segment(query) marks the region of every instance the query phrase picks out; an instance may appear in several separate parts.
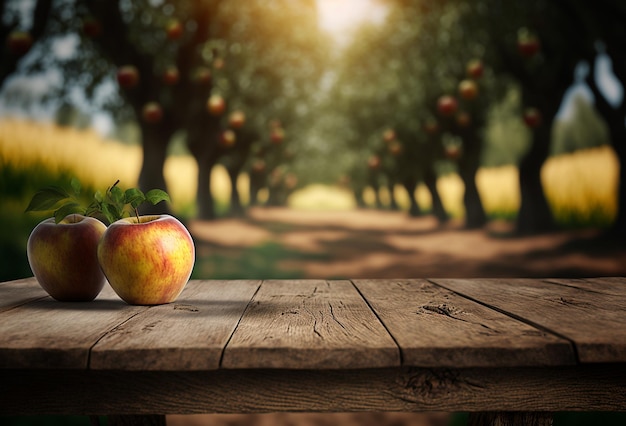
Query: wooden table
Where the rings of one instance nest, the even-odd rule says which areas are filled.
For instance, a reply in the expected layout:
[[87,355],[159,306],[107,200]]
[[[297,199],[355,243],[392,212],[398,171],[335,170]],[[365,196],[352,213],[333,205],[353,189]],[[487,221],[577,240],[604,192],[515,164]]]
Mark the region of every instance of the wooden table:
[[551,424],[550,411],[626,411],[626,278],[574,279],[467,279],[190,281],[177,303],[151,307],[126,305],[107,287],[93,303],[62,303],[50,299],[33,278],[0,284],[0,414],[68,414],[111,415],[111,424],[164,424],[165,414],[277,412],[284,411],[332,412],[369,411],[468,411],[471,424],[493,424],[508,419],[513,424]]

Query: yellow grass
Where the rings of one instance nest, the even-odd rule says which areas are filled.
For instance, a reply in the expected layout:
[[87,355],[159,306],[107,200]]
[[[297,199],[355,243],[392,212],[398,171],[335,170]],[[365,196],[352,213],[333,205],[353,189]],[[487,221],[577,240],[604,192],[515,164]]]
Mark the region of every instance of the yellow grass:
[[[85,183],[104,190],[119,178],[123,186],[135,186],[141,163],[142,147],[124,145],[111,140],[102,139],[96,132],[63,128],[50,124],[10,119],[0,120],[0,157],[20,168],[43,165],[53,171],[70,171]],[[611,147],[600,147],[549,159],[542,170],[542,178],[549,201],[557,215],[573,216],[583,220],[599,213],[612,220],[617,210],[616,197],[619,164]],[[477,183],[486,211],[491,214],[514,215],[520,204],[517,167],[512,166],[479,170]],[[197,169],[195,161],[190,156],[172,156],[167,159],[164,172],[175,210],[192,205],[195,197]],[[350,209],[354,207],[354,201],[346,190],[317,185],[296,192],[290,199],[290,207],[306,209]],[[463,184],[457,175],[451,174],[439,179],[438,186],[446,209],[455,216],[463,216]],[[212,180],[213,192],[218,202],[227,203],[230,193],[230,184],[224,168],[219,166],[214,169]],[[431,205],[429,193],[421,184],[415,193],[423,209]],[[396,187],[395,192],[399,204],[405,208],[409,205],[407,195],[401,187]],[[238,188],[247,202],[248,177],[244,176],[238,181]],[[365,201],[373,205],[373,193],[370,188],[364,195]],[[382,202],[388,202],[389,194],[381,189]]]

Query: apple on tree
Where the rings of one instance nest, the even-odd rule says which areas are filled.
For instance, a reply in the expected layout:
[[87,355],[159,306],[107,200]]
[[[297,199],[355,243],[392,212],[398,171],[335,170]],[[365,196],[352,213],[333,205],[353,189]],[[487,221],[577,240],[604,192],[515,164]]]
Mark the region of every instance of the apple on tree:
[[396,138],[396,134],[394,130],[392,129],[386,129],[383,133],[383,140],[385,143],[389,143],[395,140]]
[[119,68],[116,75],[119,86],[125,89],[128,89],[134,87],[138,84],[139,80],[139,73],[136,67],[132,65],[126,65]]
[[174,85],[178,83],[180,77],[178,69],[176,66],[172,65],[172,66],[167,67],[163,73],[162,77],[162,81],[167,85]]
[[218,57],[214,59],[212,64],[214,69],[217,70],[222,70],[225,66],[225,62],[223,58],[219,57]]
[[474,80],[470,79],[465,79],[460,82],[458,88],[459,96],[465,100],[471,101],[475,99],[478,95],[478,86]]
[[207,108],[209,113],[214,116],[221,116],[224,112],[226,108],[225,100],[221,95],[217,94],[212,94],[209,98],[207,102]]
[[521,28],[518,32],[517,44],[517,48],[520,55],[526,58],[531,58],[537,54],[541,49],[541,44],[539,39],[536,35],[526,28]]
[[14,55],[20,57],[26,54],[31,48],[33,43],[33,39],[30,33],[23,31],[12,31],[8,36],[6,40],[6,46],[9,52]]
[[212,75],[210,69],[204,66],[200,66],[195,69],[192,76],[192,80],[195,84],[203,86],[210,84],[212,79]]
[[432,135],[434,135],[438,133],[439,129],[439,125],[437,121],[432,118],[427,120],[424,124],[424,130],[427,134]]
[[279,145],[283,142],[285,135],[285,133],[282,127],[276,127],[271,130],[270,135],[270,139],[273,144]]
[[471,59],[467,64],[466,69],[466,73],[469,78],[476,79],[481,78],[484,72],[484,67],[482,61],[479,59]]
[[539,109],[533,107],[529,107],[524,110],[523,116],[523,120],[526,125],[530,128],[536,128],[541,125],[542,121],[542,117],[541,113]]
[[379,169],[381,165],[381,161],[380,157],[376,155],[373,155],[369,157],[368,162],[368,168],[371,170],[377,170]]
[[461,111],[457,113],[456,118],[456,123],[459,127],[464,128],[470,126],[472,121],[471,118],[470,114],[465,111]]
[[389,146],[389,152],[394,156],[399,156],[402,152],[403,151],[401,143],[397,141],[393,141]]
[[229,129],[223,131],[220,135],[220,145],[224,148],[230,148],[234,146],[236,142],[236,136],[234,131]]
[[145,122],[152,124],[157,123],[161,121],[163,117],[163,110],[161,106],[158,102],[149,102],[144,105],[142,112],[142,117]]
[[241,110],[237,110],[232,112],[229,116],[229,126],[234,129],[238,129],[242,127],[245,123],[245,115]]
[[167,37],[171,40],[178,40],[182,36],[183,32],[183,27],[181,23],[178,19],[170,19],[167,23],[165,28]]
[[443,95],[438,99],[437,104],[437,109],[440,115],[447,117],[452,116],[457,110],[458,106],[458,102],[453,96],[449,95]]

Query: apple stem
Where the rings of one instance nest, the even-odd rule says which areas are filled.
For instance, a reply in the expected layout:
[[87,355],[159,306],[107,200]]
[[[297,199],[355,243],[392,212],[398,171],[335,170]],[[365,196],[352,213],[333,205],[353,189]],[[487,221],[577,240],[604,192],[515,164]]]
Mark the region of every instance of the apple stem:
[[134,211],[137,219],[137,223],[139,223],[139,215],[138,208],[134,208]]

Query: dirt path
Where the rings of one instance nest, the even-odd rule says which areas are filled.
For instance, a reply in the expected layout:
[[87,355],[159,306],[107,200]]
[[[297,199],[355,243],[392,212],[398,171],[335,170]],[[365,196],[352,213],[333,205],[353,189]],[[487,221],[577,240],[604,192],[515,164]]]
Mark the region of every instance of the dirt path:
[[336,212],[299,211],[277,208],[254,208],[244,219],[224,219],[213,222],[192,222],[190,228],[201,250],[235,256],[239,251],[275,241],[289,250],[302,256],[290,256],[280,261],[279,268],[301,271],[306,278],[390,278],[423,277],[572,277],[626,275],[626,244],[599,238],[600,233],[592,230],[560,232],[524,237],[511,237],[509,225],[493,223],[485,230],[464,230],[459,222],[439,226],[432,217],[412,218],[402,212],[363,210]]

